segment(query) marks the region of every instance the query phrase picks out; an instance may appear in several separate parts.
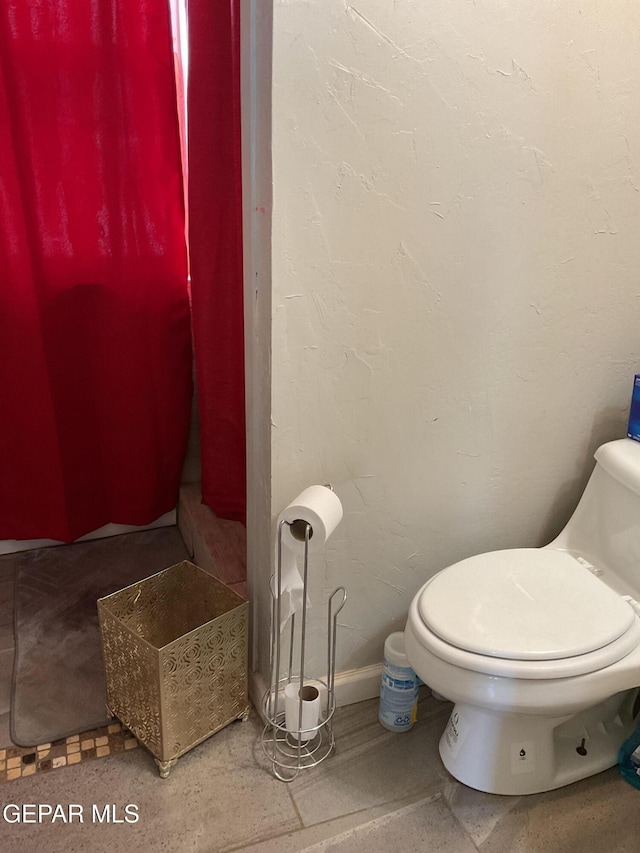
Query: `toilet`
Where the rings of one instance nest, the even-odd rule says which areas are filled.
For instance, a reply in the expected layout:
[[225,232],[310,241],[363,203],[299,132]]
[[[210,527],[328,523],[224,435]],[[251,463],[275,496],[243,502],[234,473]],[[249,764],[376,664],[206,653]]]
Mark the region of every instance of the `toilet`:
[[576,510],[559,536],[546,547],[499,550],[474,556],[447,567],[424,584],[412,601],[405,629],[405,648],[413,669],[430,688],[455,703],[440,742],[440,755],[447,769],[459,781],[475,789],[495,794],[520,795],[555,789],[614,766],[620,746],[633,729],[640,674],[640,443],[625,438],[602,445],[595,453],[596,465]]

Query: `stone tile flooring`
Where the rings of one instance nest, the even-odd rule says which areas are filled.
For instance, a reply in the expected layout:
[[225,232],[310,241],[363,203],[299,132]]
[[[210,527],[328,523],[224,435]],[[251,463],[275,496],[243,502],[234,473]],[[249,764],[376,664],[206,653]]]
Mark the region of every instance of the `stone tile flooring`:
[[[44,816],[41,823],[9,823],[0,810],[0,849],[13,853],[135,851],[218,853],[249,851],[256,853],[360,853],[394,853],[407,850],[441,853],[634,853],[640,848],[640,793],[621,779],[616,768],[560,790],[544,794],[512,798],[483,794],[464,787],[450,777],[438,757],[437,744],[451,707],[426,695],[421,699],[418,722],[409,733],[391,734],[377,723],[377,700],[340,708],[335,715],[336,754],[318,767],[304,771],[289,785],[275,779],[260,744],[261,723],[254,712],[247,723],[233,723],[180,759],[167,780],[160,780],[151,755],[143,748],[8,782],[0,787],[0,804],[10,820],[27,804],[61,806],[57,814],[68,817],[70,804],[75,806],[72,823]],[[28,821],[38,812],[26,809]]]

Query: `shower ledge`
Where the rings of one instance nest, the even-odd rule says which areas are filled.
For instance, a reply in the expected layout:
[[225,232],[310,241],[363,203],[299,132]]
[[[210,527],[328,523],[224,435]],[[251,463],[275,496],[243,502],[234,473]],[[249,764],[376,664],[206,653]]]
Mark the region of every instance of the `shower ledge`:
[[244,597],[246,597],[246,531],[244,525],[238,522],[219,518],[209,507],[202,503],[200,484],[184,484],[180,490],[178,509],[178,526],[186,546],[195,563]]

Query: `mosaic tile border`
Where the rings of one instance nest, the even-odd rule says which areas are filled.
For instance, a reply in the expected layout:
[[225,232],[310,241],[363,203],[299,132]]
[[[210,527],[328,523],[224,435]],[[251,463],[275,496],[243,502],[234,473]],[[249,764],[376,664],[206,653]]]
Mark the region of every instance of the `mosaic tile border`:
[[0,784],[8,781],[58,769],[86,761],[126,752],[139,746],[138,742],[129,730],[123,727],[120,723],[115,722],[110,725],[81,733],[48,743],[30,747],[11,746],[0,749]]

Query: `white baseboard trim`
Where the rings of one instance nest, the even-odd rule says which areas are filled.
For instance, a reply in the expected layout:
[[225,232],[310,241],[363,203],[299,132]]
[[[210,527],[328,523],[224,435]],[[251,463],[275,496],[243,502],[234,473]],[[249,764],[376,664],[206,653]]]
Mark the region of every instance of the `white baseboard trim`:
[[[345,706],[377,697],[380,692],[380,686],[383,663],[353,670],[337,673],[335,677],[335,685],[336,707]],[[268,688],[267,681],[261,673],[249,671],[249,696],[252,703],[263,719],[262,707],[263,699]]]
[[335,687],[336,703],[338,707],[355,703],[378,697],[380,693],[381,679],[383,664],[381,663],[354,670],[337,673],[335,677]]

